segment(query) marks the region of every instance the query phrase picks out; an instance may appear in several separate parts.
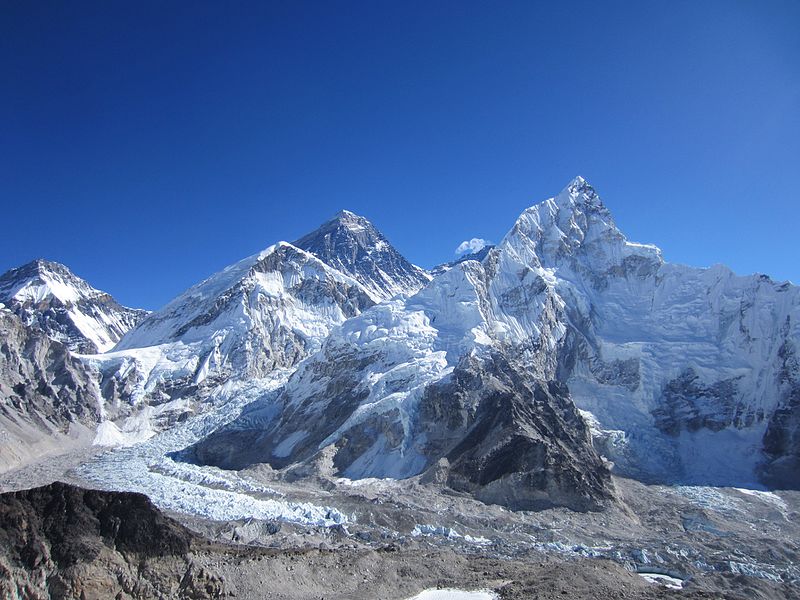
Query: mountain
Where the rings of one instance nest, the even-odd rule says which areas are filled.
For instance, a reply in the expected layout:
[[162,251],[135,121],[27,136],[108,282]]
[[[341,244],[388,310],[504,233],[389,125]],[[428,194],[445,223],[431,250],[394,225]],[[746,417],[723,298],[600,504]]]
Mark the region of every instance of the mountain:
[[122,336],[146,315],[146,311],[123,307],[108,294],[92,287],[61,264],[40,259],[6,272],[0,279],[0,301],[22,318],[26,325],[38,327],[54,340],[64,343],[72,352],[92,354],[109,350],[120,340]]
[[310,252],[331,267],[355,279],[365,288],[376,303],[399,294],[413,294],[430,281],[431,277],[427,272],[406,260],[368,220],[343,209],[332,219],[317,229],[294,242],[294,246]]
[[[324,465],[345,477],[408,477],[436,470],[449,485],[517,508],[559,503],[582,509],[600,506],[614,493],[584,431],[588,425],[596,449],[614,463],[615,471],[645,480],[722,485],[752,485],[760,479],[797,487],[800,393],[797,348],[800,341],[800,290],[760,275],[740,277],[720,266],[702,269],[666,263],[657,247],[627,241],[593,187],[578,177],[559,194],[524,211],[502,242],[480,261],[463,260],[437,276],[415,296],[382,302],[334,329],[319,351],[298,367],[273,409],[259,406],[192,448],[198,462],[236,468],[263,461],[281,469],[297,463]],[[584,419],[572,416],[576,406]]]
[[343,210],[334,219],[297,241],[308,249],[284,242],[280,242],[223,270],[186,291],[161,309],[149,315],[123,337],[113,351],[94,364],[103,374],[102,387],[107,398],[117,401],[121,398],[150,396],[160,401],[194,395],[198,386],[206,386],[231,378],[240,379],[265,376],[276,369],[291,368],[317,350],[332,329],[390,294],[411,293],[428,280],[427,274],[404,259],[375,227],[363,218]]
[[316,463],[325,455],[335,473],[351,478],[382,477],[405,478],[431,472],[452,487],[516,509],[535,509],[559,503],[580,510],[600,508],[614,495],[608,471],[592,447],[588,428],[576,411],[565,388],[554,382],[555,362],[545,344],[515,352],[503,343],[491,297],[491,278],[480,263],[466,260],[439,276],[414,296],[388,300],[349,320],[331,333],[320,351],[301,364],[289,380],[269,420],[260,406],[193,447],[195,461],[235,469],[264,461],[279,469],[299,462]]
[[[291,368],[309,354],[315,352],[333,327],[375,303],[358,282],[328,266],[311,254],[284,242],[280,242],[221,271],[189,289],[161,309],[150,314],[124,336],[112,352],[87,359],[100,374],[100,386],[106,402],[116,405],[144,406],[159,405],[162,422],[154,427],[161,429],[186,416],[210,389],[225,381],[266,377],[275,370]],[[178,412],[172,413],[170,402]]]
[[[579,177],[556,197],[525,211],[501,246],[541,272],[563,304],[565,334],[557,340],[559,349],[558,379],[566,382],[578,407],[591,413],[599,424],[602,449],[621,472],[647,479],[723,485],[747,485],[755,483],[759,474],[769,477],[776,459],[778,465],[797,452],[796,419],[783,418],[786,427],[775,423],[790,412],[798,391],[797,348],[800,343],[800,289],[787,283],[777,283],[762,275],[738,276],[722,265],[703,269],[665,263],[657,247],[628,242],[593,188]],[[770,446],[767,430],[783,440],[778,449]],[[797,472],[781,484],[799,484]]]
[[37,327],[26,326],[18,315],[5,308],[0,308],[0,442],[0,472],[8,469],[91,441],[94,429],[103,416],[103,407],[90,369],[63,344],[49,337]]

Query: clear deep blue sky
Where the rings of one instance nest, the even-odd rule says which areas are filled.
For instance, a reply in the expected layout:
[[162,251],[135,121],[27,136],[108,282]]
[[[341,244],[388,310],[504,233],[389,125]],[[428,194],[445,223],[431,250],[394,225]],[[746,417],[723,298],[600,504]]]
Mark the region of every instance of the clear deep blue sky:
[[477,237],[499,240],[524,208],[556,193],[574,176],[581,173],[596,187],[629,239],[659,244],[668,260],[701,266],[722,262],[741,273],[761,272],[800,283],[800,2],[763,0],[587,2],[375,2],[3,2],[0,7],[0,197],[2,204],[1,271],[40,256],[62,262],[127,305],[155,308],[209,274],[280,239],[294,240],[344,207],[370,218],[410,260],[427,267],[450,259],[461,240]]

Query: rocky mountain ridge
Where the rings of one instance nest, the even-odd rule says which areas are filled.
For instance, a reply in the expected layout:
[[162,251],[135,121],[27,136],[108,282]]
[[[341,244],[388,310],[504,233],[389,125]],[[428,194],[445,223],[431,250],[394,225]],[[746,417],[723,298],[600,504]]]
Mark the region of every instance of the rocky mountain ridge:
[[37,327],[28,326],[11,310],[0,307],[0,469],[5,470],[91,440],[93,430],[103,418],[103,403],[90,370],[81,360],[72,355],[66,345],[52,339]]
[[193,564],[189,551],[196,536],[176,522],[162,515],[144,495],[88,490],[57,482],[43,487],[0,495],[0,595],[7,598],[52,599],[82,598],[86,600],[148,598],[208,599],[225,597],[227,593],[223,580],[217,575]]
[[425,270],[410,263],[394,248],[377,228],[365,218],[343,209],[332,219],[316,230],[295,241],[293,245],[313,254],[331,267],[355,279],[366,289],[376,303],[399,294],[413,294],[430,281],[431,277]]

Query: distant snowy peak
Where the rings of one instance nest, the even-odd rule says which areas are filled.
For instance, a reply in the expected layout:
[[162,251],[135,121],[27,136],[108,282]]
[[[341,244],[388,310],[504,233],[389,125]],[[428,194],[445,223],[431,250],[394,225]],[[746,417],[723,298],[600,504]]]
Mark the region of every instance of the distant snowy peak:
[[406,260],[368,220],[349,211],[342,210],[316,230],[295,241],[294,245],[313,254],[328,265],[353,278],[366,288],[373,299],[377,302],[393,297],[399,293],[412,294],[422,288],[431,278],[427,272]]
[[113,347],[125,333],[146,315],[146,311],[122,306],[111,295],[90,286],[87,282],[73,274],[65,265],[40,259],[9,271],[0,278],[0,301],[20,316],[27,326],[36,325],[51,338],[65,344],[72,352],[91,353],[103,352]]

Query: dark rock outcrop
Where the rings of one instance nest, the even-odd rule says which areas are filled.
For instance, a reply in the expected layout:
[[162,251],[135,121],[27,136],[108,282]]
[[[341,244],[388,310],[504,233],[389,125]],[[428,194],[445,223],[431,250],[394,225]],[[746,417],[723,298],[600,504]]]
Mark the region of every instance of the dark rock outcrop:
[[450,464],[446,483],[452,488],[470,492],[482,501],[504,505],[515,510],[535,510],[564,505],[577,511],[598,510],[609,504],[613,497],[613,486],[608,469],[593,449],[588,429],[572,403],[566,386],[555,381],[549,382],[528,378],[501,355],[495,354],[487,361],[465,356],[451,377],[427,387],[420,409],[419,437],[428,441],[431,460],[443,455]]
[[[778,374],[778,379],[783,391],[783,400],[771,417],[762,442],[767,459],[761,467],[761,477],[768,485],[780,488],[800,489],[800,359],[792,340],[786,339],[778,351],[778,356],[781,362]],[[788,319],[786,328],[788,332]]]
[[738,400],[740,395],[737,384],[738,378],[726,379],[707,384],[702,381],[693,368],[687,368],[676,378],[668,382],[664,389],[661,404],[652,412],[657,428],[670,435],[678,435],[681,430],[696,431],[703,428],[718,431],[730,425],[740,428],[751,426],[756,418],[754,414],[741,411]]
[[188,554],[195,536],[181,525],[160,513],[143,494],[88,490],[61,483],[54,483],[43,487],[0,495],[0,596],[7,598],[52,599],[138,599],[161,598],[204,599],[219,598],[224,595],[224,582],[214,574],[193,564]]

